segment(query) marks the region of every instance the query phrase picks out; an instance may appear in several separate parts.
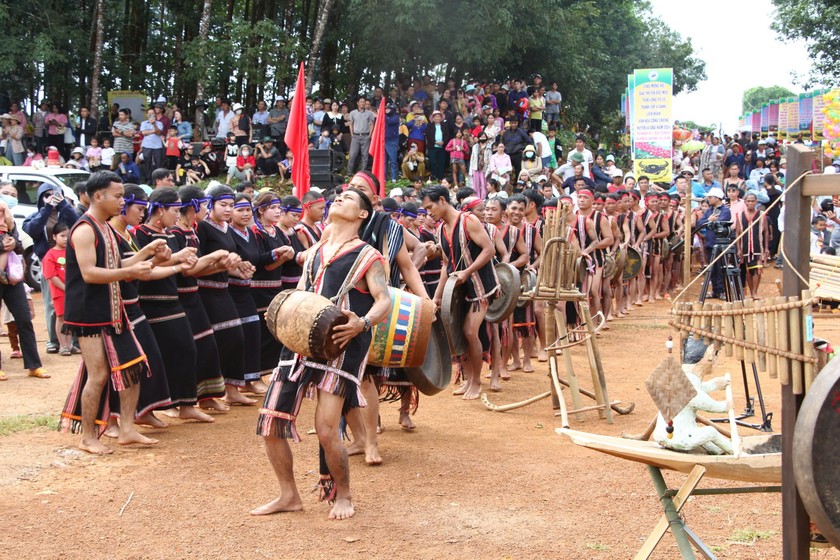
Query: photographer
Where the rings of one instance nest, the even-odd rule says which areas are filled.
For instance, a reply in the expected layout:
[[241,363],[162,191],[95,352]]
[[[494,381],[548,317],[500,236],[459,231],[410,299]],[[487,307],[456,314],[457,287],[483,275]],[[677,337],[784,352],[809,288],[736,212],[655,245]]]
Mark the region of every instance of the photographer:
[[[724,193],[720,188],[714,187],[707,194],[709,208],[697,222],[696,226],[708,225],[704,240],[706,260],[711,263],[714,245],[721,243],[726,243],[730,235],[732,217],[729,209],[723,204]],[[725,298],[723,270],[720,260],[712,266],[711,276],[713,288],[712,298]]]

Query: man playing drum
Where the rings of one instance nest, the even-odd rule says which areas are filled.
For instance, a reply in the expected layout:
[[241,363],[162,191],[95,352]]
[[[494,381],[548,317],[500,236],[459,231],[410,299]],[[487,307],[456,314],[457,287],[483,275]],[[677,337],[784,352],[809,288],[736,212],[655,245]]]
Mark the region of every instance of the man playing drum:
[[315,427],[331,479],[329,484],[323,484],[325,497],[336,501],[328,517],[335,519],[345,519],[355,515],[349,485],[347,452],[339,437],[339,425],[343,409],[364,407],[366,403],[361,391],[361,381],[371,340],[371,327],[385,318],[391,309],[383,258],[377,251],[359,239],[359,229],[373,214],[372,204],[365,194],[355,189],[349,189],[335,198],[330,210],[331,231],[329,237],[318,243],[308,255],[299,287],[333,299],[348,318],[348,323],[336,327],[327,335],[344,349],[339,357],[327,363],[300,356],[296,357],[291,368],[279,367],[272,379],[259,419],[257,433],[265,438],[267,454],[280,484],[280,494],[276,499],[252,511],[253,516],[302,509],[302,503],[294,479],[292,454],[287,439],[299,440],[295,424],[302,398],[311,386],[319,391],[315,415]]
[[449,193],[445,187],[437,185],[423,189],[421,196],[423,206],[434,219],[442,221],[439,236],[447,266],[441,272],[441,280],[435,294],[435,304],[440,304],[447,279],[451,276],[457,277],[457,285],[466,283],[466,302],[458,302],[470,306],[463,329],[467,344],[467,350],[462,364],[466,383],[454,393],[461,394],[465,400],[476,399],[481,395],[481,381],[482,353],[490,349],[483,349],[479,336],[479,329],[486,315],[489,303],[499,289],[498,280],[491,262],[496,252],[493,242],[487,234],[482,224],[474,215],[461,213],[449,203]]

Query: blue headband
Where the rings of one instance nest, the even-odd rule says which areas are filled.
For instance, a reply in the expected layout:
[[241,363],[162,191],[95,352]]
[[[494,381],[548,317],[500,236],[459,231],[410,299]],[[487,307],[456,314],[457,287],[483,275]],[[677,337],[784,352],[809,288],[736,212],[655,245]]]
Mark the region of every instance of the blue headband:
[[221,195],[213,197],[210,198],[211,202],[215,203],[215,202],[223,200],[235,200],[235,198],[233,194],[221,194]]
[[211,201],[211,197],[204,197],[202,198],[196,198],[182,204],[182,208],[186,207],[191,206],[195,209],[196,213],[200,212],[202,204],[207,203]]
[[414,213],[401,209],[400,212],[400,214],[406,216],[414,218],[417,218],[418,214]]
[[159,209],[170,208],[180,208],[182,205],[180,201],[172,203],[167,203],[151,202],[147,203],[149,215],[153,214],[155,212]]
[[275,198],[272,199],[264,203],[257,206],[258,208],[262,208],[274,205],[278,205],[282,204],[282,200]]
[[136,205],[145,207],[149,207],[149,202],[145,200],[135,198],[134,194],[123,198],[125,202],[123,209],[121,210],[121,214],[124,215],[126,214],[126,209],[131,205]]
[[297,213],[301,213],[303,212],[302,208],[297,207],[299,208],[288,206],[282,206],[281,209],[285,212]]
[[247,208],[251,209],[251,202],[248,200],[243,200],[239,202],[234,204],[234,209],[243,208]]

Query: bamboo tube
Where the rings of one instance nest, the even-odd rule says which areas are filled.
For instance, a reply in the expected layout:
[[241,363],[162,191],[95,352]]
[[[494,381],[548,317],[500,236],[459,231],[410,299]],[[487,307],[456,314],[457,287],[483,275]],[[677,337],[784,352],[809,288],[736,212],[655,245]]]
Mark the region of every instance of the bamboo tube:
[[[744,341],[752,343],[756,342],[755,331],[754,314],[750,313],[743,316],[744,332]],[[754,349],[750,348],[744,348],[745,363],[755,364],[756,360],[756,353]],[[745,300],[743,303],[744,308],[749,309],[753,309],[753,302],[749,300]]]
[[[729,315],[723,316],[723,335],[730,339],[734,337],[733,316]],[[731,357],[734,355],[733,348],[733,344],[727,341],[724,345],[724,353],[726,357]],[[727,311],[731,311],[733,306],[731,302],[722,304],[723,310]]]
[[[708,332],[712,332],[712,316],[703,316],[701,322],[703,330]],[[706,310],[710,310],[712,308],[712,304],[705,301],[702,305],[702,309]],[[713,344],[713,340],[707,336],[708,337],[704,337],[704,344],[709,345]]]
[[[698,315],[691,315],[691,326],[697,329],[702,329],[702,317]],[[702,311],[702,304],[699,302],[693,302],[691,307],[692,311]],[[701,337],[699,333],[694,335],[695,340],[699,340]]]
[[[733,316],[734,332],[734,339],[741,341],[745,340],[745,328],[744,321],[742,316]],[[735,359],[739,361],[745,361],[745,356],[744,347],[739,345],[735,344]],[[743,302],[733,302],[733,309],[738,310],[743,309],[744,305]]]
[[[790,351],[798,354],[802,354],[802,339],[803,341],[801,310],[795,306],[788,311],[789,325]],[[804,382],[802,362],[790,359],[790,377],[794,395],[800,395],[804,393]]]
[[[790,349],[790,342],[788,334],[788,313],[785,309],[777,312],[777,346],[780,350],[787,351]],[[779,376],[781,384],[786,385],[790,384],[790,365],[789,360],[781,356],[777,356]],[[787,297],[781,296],[776,298],[776,304],[783,304],[789,301]]]
[[[802,310],[803,354],[812,358],[815,354],[813,344],[813,329],[812,306],[810,302],[811,294],[810,290],[802,290],[802,301],[808,302]],[[815,365],[810,362],[803,363],[804,387],[806,392],[809,389],[815,377]]]
[[[766,347],[767,343],[766,336],[766,314],[762,312],[754,314],[755,322],[756,335],[755,339],[758,344],[763,347]],[[767,371],[767,353],[762,351],[757,351],[757,362],[759,371],[763,372]]]
[[832,267],[837,266],[840,270],[840,256],[822,255],[813,255],[811,258],[811,262],[812,266],[815,264],[820,264],[826,266]]
[[[715,333],[719,335],[722,334],[723,316],[718,315],[713,318],[713,329]],[[719,352],[722,346],[722,342],[716,339],[714,342],[716,352]],[[716,303],[713,307],[713,311],[721,311],[721,305]]]
[[[766,323],[766,343],[769,348],[777,348],[777,312],[772,310],[768,312]],[[767,361],[768,372],[771,379],[775,379],[778,378],[778,361],[776,356],[770,355]],[[773,304],[776,298],[768,298],[768,304]]]

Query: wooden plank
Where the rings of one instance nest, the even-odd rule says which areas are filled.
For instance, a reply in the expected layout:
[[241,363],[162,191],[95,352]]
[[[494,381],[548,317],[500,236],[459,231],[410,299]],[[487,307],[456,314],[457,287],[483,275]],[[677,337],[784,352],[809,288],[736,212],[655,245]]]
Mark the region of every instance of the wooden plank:
[[[791,186],[785,196],[785,212],[783,248],[793,267],[785,265],[783,272],[783,295],[795,297],[800,295],[802,290],[808,290],[810,225],[810,199],[803,197],[802,185],[793,183],[810,170],[815,152],[800,144],[790,144],[787,153],[787,184]],[[797,489],[794,473],[793,458],[793,439],[796,422],[802,403],[803,396],[794,394],[792,385],[782,385],[782,439],[783,483],[782,498],[783,556],[784,560],[810,559],[809,518]],[[798,278],[797,269],[804,277],[804,283]]]
[[801,195],[806,197],[821,196],[840,195],[840,176],[832,175],[810,175],[804,178],[801,185]]
[[[734,338],[734,323],[731,315],[725,315],[723,319],[723,334],[728,338]],[[733,344],[727,341],[724,346],[724,355],[727,357],[733,357],[734,353],[733,348]],[[728,302],[721,305],[725,311],[732,311],[732,303]]]

